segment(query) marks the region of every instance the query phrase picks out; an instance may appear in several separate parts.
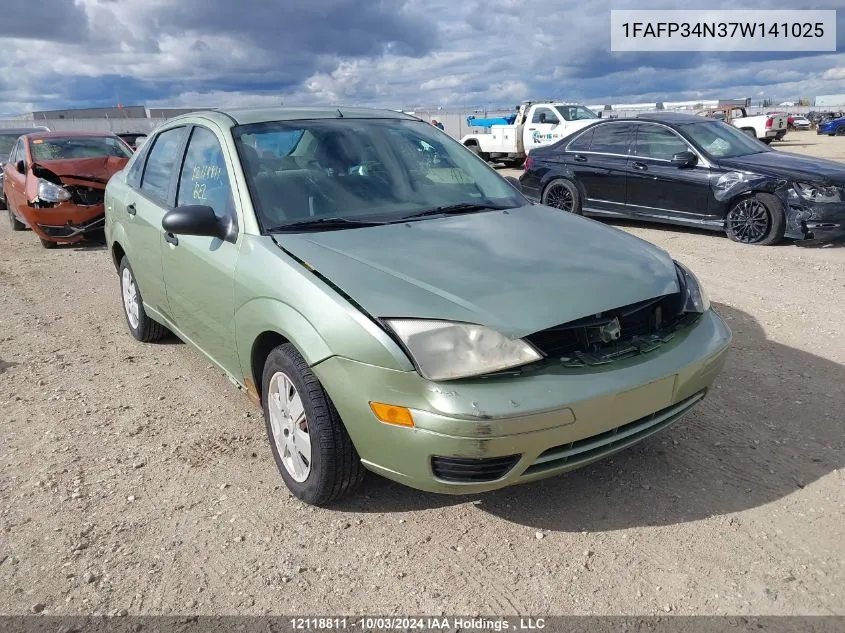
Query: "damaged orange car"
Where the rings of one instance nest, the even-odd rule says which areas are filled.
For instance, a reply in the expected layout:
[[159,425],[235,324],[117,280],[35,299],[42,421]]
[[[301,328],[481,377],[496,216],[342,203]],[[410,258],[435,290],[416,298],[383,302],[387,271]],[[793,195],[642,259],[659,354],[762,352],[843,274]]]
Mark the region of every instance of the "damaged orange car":
[[23,135],[17,141],[4,168],[3,193],[13,230],[23,230],[28,227],[34,231],[45,248],[54,248],[57,244],[78,242],[92,231],[102,230],[104,222],[104,191],[109,178],[125,166],[133,151],[122,139],[110,133],[53,132],[37,132]]

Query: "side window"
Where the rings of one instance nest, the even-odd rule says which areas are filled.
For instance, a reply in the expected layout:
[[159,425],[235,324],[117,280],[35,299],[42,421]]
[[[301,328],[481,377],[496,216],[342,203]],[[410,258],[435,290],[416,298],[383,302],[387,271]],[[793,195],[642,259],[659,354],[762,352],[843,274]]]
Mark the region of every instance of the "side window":
[[592,127],[572,141],[568,146],[568,150],[573,151],[589,151],[593,138],[595,127]]
[[134,188],[139,188],[141,183],[141,177],[143,170],[149,151],[148,151],[152,144],[146,144],[136,151],[132,164],[127,173],[127,181],[130,186]]
[[192,205],[203,205],[212,207],[219,217],[234,214],[234,206],[230,182],[222,149],[216,135],[205,127],[194,127],[189,141],[180,177],[177,198],[177,206]]
[[557,116],[551,109],[543,107],[539,107],[535,109],[531,122],[537,124],[547,123],[548,124],[556,124],[560,122]]
[[621,123],[610,123],[595,127],[590,151],[595,152],[624,155],[628,153],[630,138],[633,126],[629,124]]
[[15,144],[10,155],[9,162],[16,164],[20,160],[19,157],[21,142],[19,139]]
[[178,153],[187,130],[184,126],[167,130],[158,135],[151,147],[142,178],[140,190],[161,201],[166,201],[172,174],[177,167]]
[[638,127],[635,154],[636,156],[657,159],[670,160],[674,154],[689,150],[689,145],[669,129],[654,125],[641,125]]

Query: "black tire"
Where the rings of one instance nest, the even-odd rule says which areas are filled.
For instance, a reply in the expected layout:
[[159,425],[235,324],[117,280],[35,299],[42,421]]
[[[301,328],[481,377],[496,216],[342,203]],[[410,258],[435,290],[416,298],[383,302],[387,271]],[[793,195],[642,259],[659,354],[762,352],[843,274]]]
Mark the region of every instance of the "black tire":
[[[304,502],[317,506],[324,506],[352,494],[363,482],[365,472],[357,452],[332,401],[304,359],[292,344],[286,343],[273,349],[266,360],[262,376],[262,405],[268,438],[277,468],[291,493]],[[305,424],[311,447],[307,473],[303,481],[297,481],[288,470],[279,451],[271,422],[270,407],[271,381],[274,377],[287,376],[301,400],[304,412],[301,424]]]
[[7,209],[11,227],[13,231],[23,231],[27,228],[25,224],[19,220],[11,209]]
[[752,128],[741,128],[741,131],[745,133],[754,138],[758,138],[757,137],[756,131]]
[[580,193],[575,183],[570,180],[564,178],[560,178],[551,181],[544,189],[541,198],[542,204],[564,211],[576,214],[582,214],[582,206]]
[[[762,142],[767,145],[770,145],[775,139],[770,138],[766,138],[764,139],[760,139],[761,141]],[[778,139],[776,140],[781,140],[779,139]]]
[[[144,309],[142,297],[130,265],[125,255],[120,261],[119,272],[121,299],[124,315],[130,332],[135,339],[142,342],[155,342],[167,335],[169,331],[166,327],[148,317]],[[137,319],[131,317],[124,293],[126,289],[124,287],[125,283],[131,283],[134,287],[134,295],[137,306]],[[129,275],[129,279],[125,279],[125,272]],[[138,322],[133,326],[133,320]]]
[[738,199],[732,204],[726,216],[725,223],[725,232],[731,240],[743,244],[767,246],[776,244],[783,239],[785,231],[785,217],[782,203],[776,196],[764,193],[758,193]]
[[845,136],[845,126],[841,126],[836,129],[835,134],[837,136]]
[[58,243],[53,241],[38,237],[43,248],[48,249],[53,249],[57,248],[58,244]]

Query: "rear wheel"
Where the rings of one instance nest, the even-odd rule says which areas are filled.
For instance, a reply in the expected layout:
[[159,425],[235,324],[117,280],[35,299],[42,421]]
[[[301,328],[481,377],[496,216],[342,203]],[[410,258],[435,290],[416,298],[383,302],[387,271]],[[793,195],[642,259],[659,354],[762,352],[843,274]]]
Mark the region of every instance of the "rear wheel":
[[725,224],[726,233],[731,240],[744,244],[755,245],[773,245],[782,240],[785,232],[785,219],[782,205],[779,199],[771,194],[758,193],[738,200],[732,205],[727,214]]
[[769,145],[776,139],[770,138],[761,139],[761,141],[765,144]]
[[581,214],[581,204],[580,195],[575,183],[566,179],[556,179],[547,185],[542,194],[542,204],[571,213]]
[[7,209],[11,227],[13,231],[22,231],[26,229],[26,225],[20,221],[11,209]]
[[741,132],[742,131],[750,136],[754,138],[757,138],[756,131],[752,128],[742,128]]
[[838,127],[835,133],[836,136],[845,136],[845,126],[842,126]]
[[489,154],[481,151],[478,145],[477,146],[475,143],[466,145],[467,148],[486,162],[488,162],[490,158]]
[[334,405],[305,360],[292,344],[286,343],[273,349],[266,360],[262,377],[262,402],[267,432],[276,465],[289,490],[298,498],[312,505],[325,505],[351,494],[363,482],[364,472],[358,455]]

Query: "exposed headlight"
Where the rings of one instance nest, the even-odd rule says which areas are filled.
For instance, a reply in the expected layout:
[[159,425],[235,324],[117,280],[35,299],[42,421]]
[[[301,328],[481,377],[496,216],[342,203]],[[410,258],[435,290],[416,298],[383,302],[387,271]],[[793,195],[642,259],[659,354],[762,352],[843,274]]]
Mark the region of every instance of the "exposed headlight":
[[696,276],[685,266],[679,262],[675,262],[684,303],[683,311],[687,313],[695,313],[700,314],[706,312],[710,307],[710,301],[708,297]]
[[841,191],[837,186],[827,186],[811,183],[795,182],[795,191],[804,199],[816,202],[839,202],[842,200]]
[[56,203],[66,201],[71,198],[70,192],[65,188],[43,179],[38,179],[37,192],[37,197],[44,201]]
[[386,321],[401,340],[414,360],[421,375],[430,380],[448,380],[484,374],[527,364],[542,359],[541,354],[522,339],[511,340],[496,331],[481,325],[445,321],[406,319],[391,319]]

